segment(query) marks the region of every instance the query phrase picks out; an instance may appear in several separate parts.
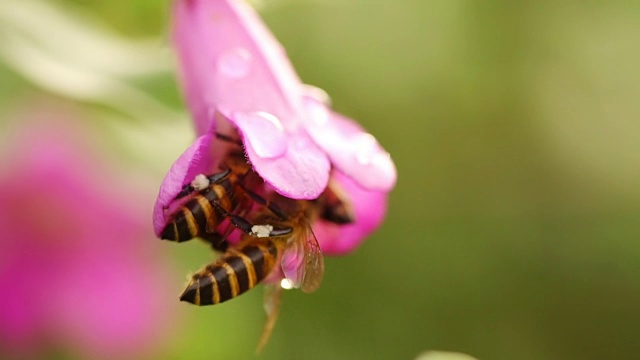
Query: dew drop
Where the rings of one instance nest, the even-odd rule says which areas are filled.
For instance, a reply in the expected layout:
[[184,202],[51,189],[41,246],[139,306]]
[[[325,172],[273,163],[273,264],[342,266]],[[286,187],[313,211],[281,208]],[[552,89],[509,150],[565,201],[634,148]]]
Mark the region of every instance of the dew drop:
[[326,105],[313,98],[305,98],[305,104],[307,112],[306,114],[309,124],[319,126],[326,125],[329,121],[329,112]]
[[288,279],[287,278],[283,278],[281,281],[281,288],[286,289],[284,290],[289,290],[294,288],[294,284]]
[[247,50],[243,48],[234,48],[223,53],[217,61],[217,66],[220,73],[228,77],[237,79],[245,77],[249,73],[251,66],[251,53]]
[[249,141],[255,152],[259,157],[267,159],[279,157],[285,154],[287,147],[287,141],[281,121],[275,115],[262,111],[249,113],[238,113],[234,114],[234,120],[243,133],[245,139]]
[[305,95],[323,104],[328,107],[331,107],[332,101],[330,97],[326,91],[313,85],[303,84],[303,90]]

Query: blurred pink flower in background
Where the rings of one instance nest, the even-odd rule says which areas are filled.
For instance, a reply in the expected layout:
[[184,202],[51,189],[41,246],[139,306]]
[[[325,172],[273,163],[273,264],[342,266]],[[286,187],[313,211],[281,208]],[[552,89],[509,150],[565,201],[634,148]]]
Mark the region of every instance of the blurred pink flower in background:
[[159,340],[164,323],[171,320],[164,305],[175,298],[160,289],[165,269],[153,261],[154,253],[147,239],[152,236],[146,229],[146,206],[150,199],[144,195],[146,191],[136,193],[122,172],[106,165],[104,159],[97,158],[90,134],[66,112],[45,107],[9,125],[9,140],[5,139],[0,165],[0,284],[4,294],[0,299],[0,354],[21,358],[36,356],[52,349],[91,358],[134,357]]
[[396,169],[389,155],[374,138],[353,121],[332,111],[328,105],[328,96],[321,90],[301,83],[283,49],[250,6],[239,0],[177,0],[174,9],[173,30],[187,102],[191,111],[198,136],[194,143],[173,165],[162,184],[154,210],[154,230],[159,237],[167,222],[168,209],[184,185],[190,183],[196,174],[217,172],[219,157],[225,152],[218,141],[214,147],[215,131],[227,135],[235,128],[239,130],[247,156],[257,173],[276,191],[284,196],[296,199],[315,199],[324,191],[331,178],[348,194],[357,218],[353,224],[339,225],[321,220],[313,225],[324,254],[345,254],[355,249],[365,237],[379,226],[386,212],[387,193],[395,186]]

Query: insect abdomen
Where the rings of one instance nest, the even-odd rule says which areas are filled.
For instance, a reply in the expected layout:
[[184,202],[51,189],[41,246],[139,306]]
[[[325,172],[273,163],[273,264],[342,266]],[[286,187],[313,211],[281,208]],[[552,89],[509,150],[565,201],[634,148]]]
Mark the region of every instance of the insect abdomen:
[[180,298],[181,301],[186,301],[198,305],[214,305],[236,297],[254,287],[268,275],[274,267],[278,254],[278,249],[272,240],[261,240],[248,243],[236,250],[232,250],[223,255],[216,263],[209,265],[199,272],[194,274],[190,282]]
[[204,191],[195,195],[172,215],[172,219],[165,227],[161,235],[162,239],[180,242],[186,241],[212,231],[219,225],[224,215],[221,212],[216,206],[218,206],[228,212],[232,212],[236,204],[233,186],[229,178],[218,183],[213,184]]

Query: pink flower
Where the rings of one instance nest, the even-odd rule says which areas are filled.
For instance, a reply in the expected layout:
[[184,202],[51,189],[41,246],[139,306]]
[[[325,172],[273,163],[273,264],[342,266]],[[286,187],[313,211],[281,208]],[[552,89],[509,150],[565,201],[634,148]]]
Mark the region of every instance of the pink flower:
[[90,148],[77,139],[87,139],[87,134],[79,131],[77,124],[47,109],[42,110],[35,121],[19,123],[8,144],[4,142],[0,175],[0,284],[5,294],[0,298],[0,353],[18,358],[39,357],[51,347],[93,358],[114,356],[120,358],[135,356],[156,341],[169,315],[164,307],[174,297],[161,290],[165,271],[153,261],[153,250],[142,239],[150,237],[144,224],[144,196],[135,192],[114,169],[101,165],[89,154]]
[[162,184],[154,211],[154,230],[159,237],[167,222],[171,206],[177,194],[199,173],[211,174],[217,170],[219,160],[224,152],[219,143],[214,144],[215,132],[229,134],[239,130],[246,154],[256,172],[279,194],[294,199],[315,199],[324,191],[331,177],[346,190],[356,214],[355,222],[348,225],[337,225],[323,221],[313,224],[322,249],[326,254],[344,254],[356,248],[365,236],[376,228],[384,218],[387,194],[395,185],[396,169],[388,154],[374,138],[353,121],[330,110],[324,91],[301,84],[282,48],[252,9],[242,1],[228,0],[177,0],[174,9],[174,41],[178,51],[187,102],[192,113],[198,136],[195,142],[173,165]]

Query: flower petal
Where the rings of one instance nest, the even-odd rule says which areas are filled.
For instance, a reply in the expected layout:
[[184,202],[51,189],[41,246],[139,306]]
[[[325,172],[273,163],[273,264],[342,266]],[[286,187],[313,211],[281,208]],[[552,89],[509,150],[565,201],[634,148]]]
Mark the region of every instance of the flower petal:
[[287,140],[281,122],[274,115],[264,112],[257,112],[255,113],[235,113],[231,119],[242,132],[244,140],[250,142],[257,155],[264,158],[276,158],[284,155],[287,150]]
[[11,358],[44,358],[54,347],[80,358],[140,358],[152,342],[164,338],[160,322],[173,320],[166,291],[167,265],[160,262],[153,245],[143,240],[152,237],[143,219],[153,195],[145,182],[123,172],[124,168],[110,163],[98,139],[102,134],[92,131],[86,120],[90,114],[78,114],[76,108],[60,107],[57,103],[28,102],[28,108],[16,118],[6,117],[11,136],[3,137],[3,147],[0,151],[0,207],[0,286],[8,293],[0,298],[0,353]]
[[315,143],[327,153],[334,167],[352,178],[360,185],[366,189],[382,191],[389,191],[394,187],[397,177],[396,168],[388,153],[383,149],[372,135],[366,132],[354,121],[331,111],[322,103],[311,97],[307,97],[305,103],[308,113],[306,128]]
[[387,205],[387,192],[368,190],[364,189],[350,177],[337,171],[332,171],[332,179],[336,181],[349,196],[354,208],[356,220],[353,224],[341,225],[322,220],[318,221],[313,224],[313,230],[320,244],[321,249],[325,255],[344,255],[356,249],[368,235],[378,228],[382,221],[386,213]]
[[331,164],[325,153],[317,147],[308,135],[303,132],[286,137],[285,154],[275,158],[260,156],[256,150],[256,139],[250,131],[245,132],[241,126],[239,126],[243,138],[247,155],[257,173],[279,193],[284,196],[295,199],[315,199],[323,192],[328,183]]
[[153,217],[153,224],[155,233],[159,238],[167,222],[166,214],[171,204],[184,185],[188,183],[198,174],[210,172],[215,164],[213,158],[211,149],[213,142],[213,134],[207,133],[198,138],[174,163],[165,177],[160,187],[159,193],[154,206]]
[[302,107],[301,91],[302,86],[282,47],[264,25],[252,8],[243,2],[231,0],[176,0],[173,29],[174,41],[178,52],[187,101],[194,117],[199,135],[204,133],[212,120],[214,111],[221,111],[225,116],[229,116],[231,111],[253,112],[264,111],[272,114],[282,121],[285,127],[295,126]]

